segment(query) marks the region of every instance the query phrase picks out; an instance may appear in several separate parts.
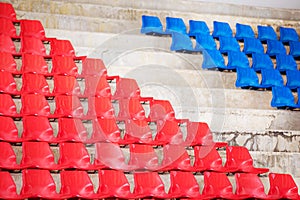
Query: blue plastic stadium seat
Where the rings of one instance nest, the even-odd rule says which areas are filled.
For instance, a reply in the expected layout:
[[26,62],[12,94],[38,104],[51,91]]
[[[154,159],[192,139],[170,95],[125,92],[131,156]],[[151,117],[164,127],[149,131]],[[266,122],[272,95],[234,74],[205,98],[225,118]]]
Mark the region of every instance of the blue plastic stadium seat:
[[275,31],[274,30],[271,26],[263,26],[259,25],[257,26],[258,32],[258,39],[262,40],[260,41],[273,40],[277,40],[277,36]]
[[269,55],[268,54],[260,53],[253,53],[252,56],[252,67],[255,71],[259,71],[263,69],[274,69],[274,65]]
[[274,56],[278,54],[286,54],[286,50],[282,42],[277,40],[267,40],[267,51],[266,53],[271,56]]
[[205,69],[212,69],[216,68],[221,69],[226,69],[225,62],[223,57],[219,50],[207,50],[205,51],[203,51],[203,59],[202,68]]
[[229,24],[225,22],[214,21],[213,24],[214,29],[212,34],[214,38],[219,38],[220,36],[231,37],[233,36],[233,33],[231,28]]
[[241,23],[236,23],[236,34],[235,36],[237,40],[242,40],[246,38],[255,38],[255,34],[253,30],[250,25],[240,24]]
[[280,27],[279,32],[280,30],[280,41],[284,42],[295,41],[299,41],[299,37],[295,29],[294,28]]
[[286,85],[288,87],[291,89],[293,89],[300,88],[300,71],[298,70],[290,70],[286,71],[287,82]]
[[189,36],[195,37],[197,34],[201,34],[208,35],[210,34],[210,31],[207,25],[204,21],[201,21],[189,20]]
[[176,32],[173,32],[172,35],[172,43],[170,49],[171,51],[186,52],[196,52],[193,47],[193,44],[189,36],[188,35]]
[[262,79],[261,83],[261,87],[266,88],[270,88],[274,86],[284,86],[284,82],[282,77],[279,71],[275,69],[262,69],[261,72]]
[[240,51],[240,47],[238,42],[237,41],[234,37],[227,37],[221,36],[219,37],[220,45],[220,49],[219,49],[221,53],[227,53],[229,51]]
[[258,77],[255,71],[251,68],[237,68],[237,75],[236,84],[235,82],[236,87],[247,88],[249,87],[254,88],[259,88],[260,86]]
[[294,100],[295,101],[294,97],[290,88],[286,87],[273,87],[272,90],[272,97],[271,106],[274,107],[280,108],[281,107],[287,107],[294,108],[299,107],[295,104]]
[[259,39],[253,38],[245,38],[244,41],[244,48],[243,50],[245,54],[260,53],[264,53],[264,48],[262,44]]
[[243,52],[237,51],[229,51],[228,54],[228,61],[227,68],[230,69],[235,69],[239,67],[245,68],[249,68],[249,61],[247,57]]
[[166,31],[165,29],[166,34],[172,34],[174,32],[178,32],[183,34],[187,34],[186,27],[184,21],[180,18],[166,17]]
[[290,52],[289,55],[292,55],[294,57],[300,57],[300,42],[298,41],[290,41],[289,44],[290,48]]
[[142,18],[142,22],[141,33],[146,34],[157,35],[161,35],[165,34],[163,30],[163,26],[159,18],[155,16],[149,16],[143,15]]
[[215,42],[213,37],[211,35],[201,34],[196,34],[196,43],[195,50],[216,50],[217,48],[217,46]]
[[282,54],[278,54],[277,56],[276,54],[276,69],[280,71],[280,72],[284,72],[288,70],[297,70],[297,64],[293,57],[294,56]]

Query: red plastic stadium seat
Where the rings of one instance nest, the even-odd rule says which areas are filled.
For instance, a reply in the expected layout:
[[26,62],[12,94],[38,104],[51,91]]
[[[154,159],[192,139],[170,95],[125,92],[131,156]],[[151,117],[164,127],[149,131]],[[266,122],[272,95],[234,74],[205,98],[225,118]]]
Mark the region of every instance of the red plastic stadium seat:
[[82,71],[81,75],[86,77],[89,76],[106,76],[107,70],[102,60],[101,59],[87,58],[83,60],[82,65]]
[[39,55],[27,54],[23,54],[22,57],[22,65],[21,69],[22,73],[31,73],[38,74],[47,75],[49,74],[48,70],[48,66],[43,56]]
[[135,97],[138,98],[140,97],[140,90],[137,83],[135,79],[124,78],[120,78],[117,82],[116,86],[116,90],[113,96],[113,99],[122,99]]
[[61,168],[67,168],[89,170],[94,169],[94,168],[90,161],[90,157],[86,148],[84,144],[82,143],[60,143],[59,145],[60,157],[58,161],[58,165],[59,164]]
[[50,55],[53,56],[66,56],[75,57],[75,51],[70,41],[68,40],[63,40],[53,39],[55,40],[51,40],[50,46],[51,45]]
[[88,102],[88,114],[86,114],[90,117],[94,117],[110,119],[115,118],[115,115],[113,106],[110,98],[108,97],[89,97]]
[[174,110],[172,106],[168,100],[152,100],[150,103],[150,113],[149,115],[150,121],[167,120],[174,120],[175,118],[175,114]]
[[59,128],[57,136],[57,141],[60,142],[66,142],[70,141],[75,142],[87,142],[88,137],[88,133],[86,129],[81,120],[82,119],[66,118],[59,118],[58,120]]
[[123,142],[127,144],[138,143],[149,144],[153,144],[152,135],[152,133],[147,121],[143,120],[135,120],[129,119],[125,121],[125,133],[124,137]]
[[140,102],[140,99],[138,98],[130,98],[128,99],[119,99],[119,107],[118,120],[124,120],[128,119],[139,120],[145,120],[146,118],[144,109]]
[[[10,144],[6,142],[0,142],[0,169],[20,169],[20,166],[17,164],[16,159],[16,155]],[[1,176],[1,178],[0,181],[2,178]]]
[[65,76],[58,75],[54,76],[54,83],[53,94],[58,95],[64,94],[65,95],[71,95],[80,96],[81,94],[79,85],[75,77],[71,76]]
[[85,88],[84,95],[87,96],[106,97],[107,97],[111,98],[112,94],[111,93],[111,89],[108,83],[105,75],[101,75],[103,76],[86,76],[85,79]]
[[0,34],[0,52],[4,52],[12,54],[16,54],[17,53],[16,50],[15,46],[11,38],[12,37],[10,37],[6,35]]
[[138,170],[156,170],[158,167],[159,166],[158,161],[158,157],[155,152],[152,146],[148,145],[140,144],[131,144],[130,147],[130,159],[128,163],[130,166]]
[[269,176],[270,187],[268,195],[272,195],[271,196],[276,198],[277,199],[299,199],[298,188],[296,184],[291,175],[287,174],[270,173]]
[[134,192],[135,198],[146,198],[150,197],[159,198],[168,198],[169,196],[170,195],[166,194],[164,185],[160,177],[157,172],[135,172],[134,175],[134,186],[135,184]]
[[[1,29],[0,30],[0,34],[6,35],[12,38],[16,38],[17,37],[16,30],[16,29],[12,21],[8,19],[0,17],[0,25]],[[0,5],[1,7],[1,3]]]
[[196,198],[201,199],[200,190],[200,188],[195,177],[194,176],[191,172],[173,171],[171,171],[170,174],[170,178],[171,182],[169,191],[169,195],[173,198]]
[[[17,194],[17,189],[16,185],[9,172],[5,171],[0,171],[0,199],[23,199],[27,197],[22,196]],[[2,2],[1,4],[0,2],[0,8],[1,6]]]
[[29,198],[58,199],[63,199],[64,197],[56,193],[56,185],[53,178],[48,170],[27,169],[22,171],[22,180],[23,184],[21,192],[21,195],[25,196]]
[[34,37],[41,40],[46,39],[45,35],[45,31],[43,26],[39,20],[31,20],[23,19],[25,20],[20,20],[20,30],[21,28],[20,35],[22,37],[26,36],[29,37]]
[[20,52],[23,53],[27,53],[37,55],[43,56],[47,56],[46,51],[46,49],[42,41],[39,39],[32,37],[22,37],[21,40],[21,48]]
[[1,2],[0,5],[0,16],[1,18],[5,18],[10,20],[13,21],[17,21],[16,16],[15,10],[14,9],[12,5],[13,4]]
[[16,73],[17,71],[17,66],[15,61],[14,58],[11,53],[1,52],[0,53],[0,58],[1,56],[0,63],[0,71],[5,71],[13,73]]
[[129,199],[134,198],[130,191],[130,185],[125,175],[122,171],[118,170],[99,170],[99,183],[98,194],[104,195],[108,197],[113,197],[118,198]]
[[50,116],[50,107],[44,95],[38,94],[25,94],[21,96],[22,105],[21,112],[22,115],[27,115],[46,116]]
[[50,143],[54,143],[56,142],[56,138],[54,136],[53,129],[47,117],[37,116],[24,116],[23,119],[23,128],[22,139],[25,141],[42,141]]
[[222,159],[217,151],[214,146],[195,146],[194,148],[194,152],[195,160],[194,165],[195,171],[211,171],[222,172],[226,172],[226,168],[223,167],[222,163]]
[[21,93],[24,94],[28,93],[29,94],[41,94],[47,96],[51,95],[50,94],[50,91],[49,86],[44,76],[45,75],[37,74],[26,73],[22,75],[22,84]]
[[164,120],[166,121],[161,121],[158,123],[157,124],[157,133],[154,139],[154,144],[158,145],[173,144],[182,144],[183,142],[183,136],[177,121],[173,120]]
[[121,134],[119,129],[114,118],[98,118],[94,120],[93,121],[93,130],[90,142],[94,143],[95,142],[112,142],[117,143],[121,142]]
[[50,148],[49,144],[45,142],[23,142],[22,145],[22,157],[21,164],[20,164],[22,168],[35,168],[52,170],[56,170],[59,168],[58,167],[54,160],[54,155]]
[[52,57],[52,68],[51,73],[54,75],[63,75],[74,76],[78,76],[78,68],[75,63],[73,59],[73,57],[69,56],[62,56],[58,55]]
[[0,71],[0,92],[2,93],[11,94],[15,95],[19,93],[17,89],[16,81],[14,80],[13,75],[9,72],[4,71]]
[[96,199],[101,198],[100,195],[95,194],[94,191],[94,187],[92,182],[86,171],[61,171],[60,176],[61,174],[61,187],[60,194],[68,197],[69,198],[75,197],[91,199]]
[[254,173],[258,174],[265,173],[269,171],[269,169],[265,168],[255,168],[253,165],[253,160],[247,148],[240,146],[228,146],[226,149],[226,161],[225,166],[229,172],[241,172]]
[[17,116],[16,106],[11,96],[7,94],[0,94],[0,115],[9,116]]
[[18,130],[15,124],[13,119],[9,117],[0,116],[0,139],[1,141],[16,142],[20,142],[21,140],[22,139],[18,137]]
[[191,165],[191,161],[189,156],[184,146],[180,145],[165,145],[163,148],[163,159],[161,164],[162,168],[160,170],[166,171],[167,170],[171,170],[190,171],[194,171],[194,169]]
[[59,117],[73,117],[80,118],[84,116],[83,108],[79,99],[77,96],[71,96],[59,95],[55,97],[56,108],[54,114]]

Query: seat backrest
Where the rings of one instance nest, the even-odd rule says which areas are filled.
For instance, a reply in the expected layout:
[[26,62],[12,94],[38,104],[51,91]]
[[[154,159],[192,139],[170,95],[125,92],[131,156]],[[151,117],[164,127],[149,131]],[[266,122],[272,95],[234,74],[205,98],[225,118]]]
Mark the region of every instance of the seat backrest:
[[140,97],[140,89],[135,79],[125,78],[121,78],[117,81],[116,86],[116,90],[114,94],[113,93],[113,98],[116,99],[127,98],[136,97]]
[[284,71],[293,70],[297,70],[297,64],[293,56],[291,55],[279,54],[277,55],[276,56],[276,69],[280,71],[280,72]]
[[230,26],[227,22],[223,22],[215,21],[213,23],[213,27],[214,29],[212,35],[217,38],[221,36],[230,37],[234,36],[233,35],[233,33]]
[[198,50],[216,50],[217,48],[216,42],[215,42],[213,37],[211,35],[207,34],[208,35],[204,34],[197,34],[195,35],[196,39],[196,44],[195,49]]
[[284,86],[284,82],[282,77],[279,71],[275,69],[262,69],[261,72],[262,79],[261,81],[261,85],[265,87],[282,86]]
[[110,97],[105,97],[99,96],[101,97],[89,97],[88,100],[88,115],[100,118],[105,118],[110,119],[115,118],[115,112]]
[[183,20],[182,19],[182,18],[166,17],[166,32],[169,33],[177,32],[179,33],[186,34],[186,27]]
[[269,55],[268,54],[260,53],[253,53],[252,56],[252,67],[255,71],[259,71],[263,69],[274,69],[274,65]]
[[0,115],[9,116],[13,116],[17,115],[16,105],[11,96],[7,94],[0,94]]
[[266,195],[264,191],[264,186],[257,174],[247,173],[237,173],[235,174],[236,188],[236,194],[239,195],[248,195],[248,198],[266,198]]
[[171,120],[175,118],[175,114],[174,110],[172,106],[168,100],[152,100],[150,103],[150,111],[149,118],[152,120],[150,121],[166,120],[168,119]]
[[210,35],[210,31],[205,21],[199,21],[193,20],[189,20],[189,36],[196,36],[196,34]]
[[91,138],[91,140],[95,142],[98,141],[105,142],[103,141],[110,142],[114,142],[116,143],[120,141],[121,139],[121,134],[119,128],[116,123],[116,119],[114,118],[98,118],[94,120],[93,121],[93,130]]
[[106,75],[103,74],[99,76],[90,76],[90,75],[85,77],[85,88],[84,95],[87,96],[106,97],[112,98],[111,89],[106,79]]
[[12,54],[16,54],[17,53],[16,50],[15,46],[10,36],[4,35],[5,34],[0,34],[0,52],[4,52]]
[[79,99],[79,97],[75,96],[57,95],[59,96],[55,96],[55,103],[56,107],[54,113],[58,117],[74,117],[79,118],[84,116],[84,111],[81,103]]
[[16,124],[15,124],[13,119],[9,117],[0,116],[0,140],[3,141],[16,142],[20,141],[20,138],[18,136],[18,130]]
[[273,27],[269,26],[265,26],[259,25],[257,26],[258,34],[258,39],[262,40],[260,41],[273,40],[277,40],[277,36],[275,31],[274,31]]
[[126,121],[125,119],[125,134],[123,139],[125,143],[137,143],[152,144],[153,142],[152,137],[152,133],[147,121],[146,120],[142,120],[134,119],[136,120],[131,119],[127,119]]
[[33,37],[40,39],[42,39],[41,40],[46,38],[45,35],[45,31],[43,26],[39,20],[32,20],[22,19],[24,20],[20,20],[20,36],[22,37],[26,36]]
[[46,99],[44,95],[40,94],[25,94],[21,96],[22,107],[20,113],[24,115],[30,115],[45,116],[49,116],[50,114],[50,106]]
[[165,120],[158,123],[157,124],[157,132],[155,136],[154,140],[157,145],[172,144],[181,144],[184,142],[183,139],[183,135],[179,126],[178,122],[175,120]]
[[0,71],[5,71],[13,73],[17,72],[17,65],[15,60],[11,53],[4,52],[0,52],[0,58],[1,56],[0,63]]
[[22,86],[21,90],[22,94],[28,93],[35,94],[33,93],[37,94],[50,95],[50,89],[45,77],[43,77],[45,76],[40,74],[24,73],[22,76]]
[[39,55],[35,55],[27,53],[23,54],[22,55],[22,62],[21,71],[24,73],[30,73],[41,74],[45,75],[48,74],[48,66],[43,56]]
[[[16,29],[12,21],[11,20],[6,18],[0,17],[0,28],[1,26],[0,34],[2,34],[6,35],[10,37],[17,37],[16,30]],[[1,4],[0,6],[1,8]],[[1,12],[0,14],[1,16]]]
[[57,141],[62,142],[86,142],[88,139],[88,133],[84,125],[83,124],[81,119],[75,118],[59,118],[58,121],[58,128]]
[[143,107],[140,102],[140,99],[138,98],[130,98],[128,99],[120,99],[119,102],[119,109],[118,118],[123,119],[144,120],[145,118],[146,120],[145,111]]
[[219,51],[222,53],[226,53],[230,51],[235,51],[239,52],[240,50],[240,46],[236,39],[237,38],[232,37],[220,36],[219,38],[220,46]]
[[27,53],[37,55],[43,56],[47,56],[46,51],[46,49],[43,43],[40,39],[32,37],[26,36],[25,36],[21,38],[21,48],[20,52],[23,53]]
[[295,41],[299,41],[299,37],[295,29],[294,28],[284,27],[279,27],[280,37],[280,41],[284,42]]
[[215,198],[228,197],[231,195],[235,195],[233,193],[233,189],[232,185],[227,176],[225,173],[208,172],[204,172],[204,186],[202,192],[203,195],[211,196],[210,195],[217,197]]
[[16,169],[20,168],[16,161],[16,155],[10,144],[6,142],[0,142],[0,168],[3,169]]
[[56,95],[64,94],[65,95],[73,95],[77,96],[81,95],[81,93],[79,85],[75,77],[71,76],[69,76],[55,75],[53,79],[54,80],[54,84],[53,93]]
[[196,171],[205,171],[207,170],[224,172],[225,168],[224,170],[222,163],[222,159],[220,155],[214,146],[195,146],[194,149],[194,157],[195,155],[194,167]]
[[74,61],[72,56],[64,55],[54,55],[56,56],[52,56],[52,68],[51,72],[52,74],[61,75],[74,76],[78,76],[78,68]]
[[235,36],[237,40],[240,40],[246,38],[255,38],[255,34],[253,30],[250,25],[243,24],[237,23],[236,24],[236,32]]
[[12,94],[16,94],[18,93],[17,86],[16,82],[11,73],[6,71],[0,71],[0,92],[3,93]]
[[53,39],[50,43],[51,47],[50,54],[52,56],[66,56],[75,57],[75,51],[70,41],[68,40],[64,40]]
[[274,107],[294,107],[295,105],[295,101],[294,97],[290,88],[286,87],[283,87],[276,86],[272,87],[272,97],[271,106]]
[[104,63],[102,59],[88,58],[87,58],[82,61],[82,70],[81,75],[86,76],[102,76],[107,74],[107,70]]
[[142,22],[141,33],[145,33],[145,34],[153,32],[156,33],[163,33],[163,26],[160,20],[157,16],[152,16],[142,15]]
[[290,174],[286,174],[270,173],[269,176],[270,187],[268,195],[275,195],[279,198],[295,199],[299,198],[298,192],[298,188],[293,178]]
[[178,32],[172,32],[172,42],[170,48],[171,51],[192,51],[194,50],[192,41],[191,40],[189,36],[185,34]]
[[[0,178],[1,176],[0,183],[0,198],[3,199],[7,199],[14,198],[18,199],[23,198],[17,194],[17,189],[16,185],[9,172],[7,171],[0,171]],[[1,3],[0,6],[1,8]]]
[[213,136],[207,123],[203,122],[188,122],[187,127],[187,134],[186,143],[190,145],[188,146],[203,145],[212,145],[214,144],[213,140]]
[[260,40],[256,38],[245,38],[244,41],[244,47],[243,52],[246,54],[258,53],[262,53],[263,55],[264,51],[264,48]]
[[17,21],[16,16],[15,10],[14,9],[12,5],[13,4],[2,2],[0,4],[0,16],[1,18],[5,18],[10,20],[13,21]]
[[130,144],[130,159],[128,163],[130,166],[134,166],[137,169],[157,169],[158,165],[158,157],[155,152],[152,146],[151,145],[139,144]]

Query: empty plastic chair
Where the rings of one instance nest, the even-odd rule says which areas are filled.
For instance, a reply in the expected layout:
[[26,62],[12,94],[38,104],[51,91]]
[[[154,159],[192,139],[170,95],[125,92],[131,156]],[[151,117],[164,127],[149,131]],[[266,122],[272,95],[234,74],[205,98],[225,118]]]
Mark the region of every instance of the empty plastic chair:
[[32,73],[37,74],[48,75],[48,66],[43,56],[39,55],[27,54],[23,54],[22,57],[22,61],[21,72],[24,73]]
[[58,121],[58,128],[57,141],[60,142],[80,142],[84,143],[88,141],[88,133],[86,129],[81,120],[82,119],[66,118],[59,118]]
[[221,36],[228,37],[232,37],[233,35],[233,34],[232,30],[230,26],[227,22],[223,22],[215,21],[213,23],[213,30],[214,28],[212,35],[215,38],[219,38]]
[[59,56],[53,56],[52,59],[52,68],[51,72],[52,74],[70,76],[78,76],[78,68],[75,63],[73,59],[73,57],[69,56],[63,56],[57,55]]
[[125,132],[124,137],[122,142],[126,144],[140,143],[145,144],[153,144],[152,135],[152,133],[147,121],[145,120],[139,120],[127,119],[125,122]]
[[193,44],[189,36],[188,35],[176,32],[173,32],[172,35],[172,42],[170,48],[171,51],[181,52],[188,53],[196,52],[198,51],[193,48]]
[[130,185],[125,175],[122,171],[118,170],[99,170],[99,184],[98,191],[97,193],[103,196],[119,198],[128,199],[134,198],[130,190]]
[[80,88],[78,83],[75,77],[71,76],[67,76],[57,75],[53,77],[54,83],[54,87],[52,93],[56,95],[71,95],[80,96],[81,94]]
[[84,95],[87,96],[106,97],[110,97],[112,96],[111,91],[111,89],[108,83],[105,75],[100,75],[102,76],[86,76],[85,79],[85,88]]
[[37,74],[26,73],[22,75],[22,84],[21,93],[24,94],[41,94],[47,96],[51,95],[50,91],[49,86],[44,75],[38,74]]
[[128,165],[137,170],[156,170],[158,167],[159,166],[158,161],[158,157],[155,152],[152,146],[143,144],[131,144],[130,147],[130,159],[128,163]]
[[174,32],[183,34],[187,34],[186,27],[184,21],[183,22],[182,18],[166,17],[166,28],[165,33],[168,34],[173,34]]
[[61,187],[60,194],[69,198],[74,197],[84,198],[89,199],[94,199],[101,198],[101,196],[97,194],[94,193],[94,187],[92,182],[86,171],[61,171],[60,176],[61,174]]
[[64,40],[52,39],[50,43],[51,47],[50,54],[52,56],[65,56],[76,57],[74,48],[69,40]]
[[150,121],[167,120],[174,120],[175,118],[175,114],[174,110],[172,106],[168,100],[154,100],[150,101],[150,112],[149,117]]
[[25,36],[21,38],[21,47],[20,52],[23,53],[27,53],[36,55],[45,56],[43,57],[47,56],[46,51],[46,49],[42,41],[39,39],[32,37]]
[[190,37],[195,37],[197,34],[208,35],[210,34],[210,31],[206,23],[206,22],[203,21],[189,20],[189,33],[188,33]]
[[0,71],[5,71],[13,73],[17,73],[18,72],[17,69],[17,65],[14,59],[14,58],[11,53],[1,52],[0,53],[0,58],[1,56],[0,63]]
[[202,68],[205,69],[226,69],[225,62],[223,57],[219,50],[205,50],[203,53],[203,57]]
[[274,65],[269,55],[268,54],[258,53],[253,53],[252,56],[252,68],[256,71],[261,71],[263,69],[274,69]]
[[212,36],[208,34],[209,35],[203,34],[196,34],[196,43],[195,50],[200,51],[212,50],[216,50],[217,48],[217,46],[215,42],[213,37]]
[[296,184],[291,175],[287,174],[270,173],[269,176],[270,187],[268,195],[272,195],[271,196],[276,198],[277,199],[299,199],[298,188]]
[[246,147],[238,146],[230,146],[226,147],[226,161],[225,166],[229,172],[237,172],[254,173],[258,174],[265,173],[269,171],[269,169],[265,168],[257,168],[253,166],[253,160],[247,148]]
[[283,108],[287,107],[292,108],[297,107],[295,103],[295,100],[291,90],[287,87],[280,87],[274,86],[276,87],[272,87],[272,96],[271,105],[272,107]]
[[82,62],[82,70],[81,75],[84,76],[99,76],[106,75],[107,71],[107,70],[103,62],[104,61],[100,59],[90,58],[85,58]]
[[274,56],[278,54],[282,54],[286,55],[286,50],[282,42],[277,40],[267,40],[267,51],[266,53],[271,56]]
[[145,198],[149,197],[162,198],[168,198],[169,196],[170,195],[166,194],[164,185],[158,173],[156,172],[135,172],[134,175],[134,183],[135,187],[133,193],[135,196],[135,198]]
[[233,37],[227,37],[221,36],[219,37],[220,45],[219,51],[222,53],[228,53],[230,51],[238,51],[239,53],[240,49],[240,46],[236,39]]
[[258,32],[258,39],[262,41],[271,40],[277,40],[277,36],[275,31],[274,31],[273,27],[269,26],[263,26],[259,25],[257,26]]
[[268,88],[270,88],[274,86],[284,86],[284,82],[282,77],[279,71],[275,69],[262,69],[261,72],[262,79],[261,82],[261,87]]
[[243,51],[245,54],[262,53],[263,55],[264,51],[264,48],[260,40],[255,38],[245,38],[244,41],[244,47]]
[[253,68],[237,68],[237,77],[235,85],[236,87],[247,88],[259,88],[260,86],[258,77],[256,73]]
[[30,37],[34,37],[38,39],[42,40],[46,39],[44,27],[43,26],[39,20],[32,20],[22,19],[24,20],[20,20],[20,36],[22,37],[26,36]]
[[93,121],[93,130],[90,141],[93,142],[112,142],[117,143],[121,142],[121,135],[120,130],[116,123],[116,119],[114,118],[98,118],[94,120]]
[[183,135],[179,126],[178,122],[175,120],[167,120],[157,123],[157,132],[154,139],[154,144],[157,145],[176,144],[181,144],[184,142],[183,139]]
[[115,114],[113,106],[110,98],[108,97],[89,97],[88,102],[88,111],[87,115],[90,117],[106,118],[109,119],[115,118]]
[[295,89],[300,88],[300,71],[298,70],[288,70],[287,72],[286,70],[286,75],[287,79],[286,86],[290,88],[291,89]]
[[4,71],[0,71],[0,92],[3,93],[15,95],[19,93],[17,89],[16,81],[14,80],[13,75],[9,72]]
[[29,198],[35,198],[56,199],[62,199],[66,197],[58,194],[57,195],[56,189],[56,185],[53,178],[48,170],[41,170],[29,169],[27,170],[23,170],[22,173],[22,187],[21,192],[20,194]]
[[50,143],[55,143],[56,141],[56,137],[55,139],[53,129],[47,117],[37,116],[25,116],[21,119],[23,119],[23,125],[22,140],[27,141],[42,141]]
[[[21,168],[17,163],[16,159],[16,155],[12,147],[9,143],[5,142],[0,142],[0,169],[7,169],[12,170],[21,169]],[[1,176],[0,183],[2,179],[2,177]]]
[[4,52],[12,54],[16,54],[17,53],[16,50],[15,46],[11,38],[12,37],[10,37],[6,35],[0,34],[0,52]]
[[[1,179],[0,180],[0,198],[3,199],[23,199],[28,197],[21,195],[19,195],[17,193],[17,189],[16,185],[9,172],[5,171],[0,171],[0,175]],[[2,4],[1,2],[0,6],[1,8],[1,4]]]
[[20,113],[23,115],[27,115],[46,116],[50,116],[50,108],[49,104],[46,99],[44,95],[38,94],[25,94],[21,96],[21,99],[22,105]]
[[290,50],[289,55],[292,55],[294,57],[299,57],[300,55],[300,42],[296,41],[291,41],[290,43],[289,41]]
[[79,118],[84,117],[84,113],[83,108],[79,99],[77,96],[73,96],[57,95],[59,96],[55,96],[55,103],[56,107],[54,113],[55,116],[58,117],[70,117]]
[[18,130],[14,121],[11,117],[8,117],[0,116],[0,139],[1,141],[14,142],[20,142],[22,141],[21,138],[18,137]]
[[0,4],[0,16],[1,18],[5,18],[10,20],[13,21],[17,21],[16,16],[15,10],[14,9],[12,5],[13,4],[2,2]]
[[191,172],[173,171],[171,171],[170,174],[170,188],[168,194],[173,198],[181,198],[185,197],[190,198],[196,198],[201,199],[200,190],[200,188],[195,177],[194,176]]
[[145,111],[142,105],[139,98],[131,98],[129,99],[120,99],[119,102],[119,110],[118,117],[116,117],[120,120],[125,120],[129,119],[138,120],[146,120]]
[[68,168],[75,169],[90,170],[94,169],[94,167],[91,163],[90,155],[89,154],[84,144],[82,143],[60,143],[59,146],[59,154],[60,156],[58,161],[58,165],[62,168],[66,169]]
[[295,29],[293,28],[284,27],[280,27],[279,29],[280,33],[280,41],[284,42],[285,43],[291,41],[299,41],[299,37]]
[[228,63],[226,67],[226,69],[230,69],[243,68],[249,68],[249,61],[245,53],[244,52],[236,51],[230,51],[226,53],[228,54]]
[[246,38],[255,38],[255,34],[251,26],[249,25],[244,24],[236,23],[236,31],[235,38],[238,40],[244,40]]
[[284,72],[290,70],[297,70],[297,64],[293,56],[289,55],[282,54],[278,54],[277,56],[276,54],[276,69],[280,71],[280,72]]
[[142,15],[142,22],[141,33],[145,34],[156,35],[161,35],[165,34],[163,30],[163,26],[160,20],[157,16],[150,16]]
[[113,99],[131,98],[132,97],[140,97],[140,89],[135,79],[125,78],[121,78],[117,81],[116,86],[116,90],[114,94],[113,95]]
[[17,38],[16,29],[12,21],[8,19],[4,18],[0,18],[0,25],[1,27],[0,34],[6,35],[12,38],[16,38],[16,36]]
[[11,96],[7,94],[0,94],[0,115],[6,116],[10,116],[14,117],[18,115],[16,109],[16,105]]
[[20,165],[24,168],[35,168],[51,170],[56,170],[59,168],[58,167],[54,160],[54,155],[50,148],[49,144],[45,142],[23,142],[22,145],[22,159]]

